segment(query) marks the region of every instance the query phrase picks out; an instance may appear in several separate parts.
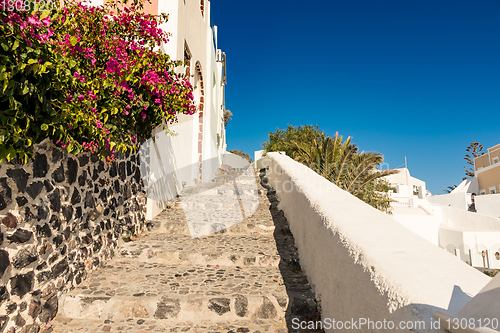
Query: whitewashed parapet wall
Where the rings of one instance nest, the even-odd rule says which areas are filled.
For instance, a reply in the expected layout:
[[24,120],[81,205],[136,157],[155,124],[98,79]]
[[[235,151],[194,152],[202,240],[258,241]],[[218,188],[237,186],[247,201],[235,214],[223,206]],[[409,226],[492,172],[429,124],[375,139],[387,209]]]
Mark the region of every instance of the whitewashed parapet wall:
[[38,332],[40,326],[53,318],[57,312],[59,293],[80,283],[91,272],[103,264],[114,255],[114,249],[124,228],[136,233],[145,228],[145,195],[139,165],[138,153],[120,156],[111,164],[106,164],[93,155],[87,154],[71,155],[46,140],[35,147],[35,157],[25,165],[3,161],[0,165],[0,332]]
[[[362,318],[373,321],[393,321],[396,325],[408,321],[426,321],[426,327],[422,331],[415,328],[414,332],[435,332],[431,328],[432,316],[436,309],[453,315],[460,309],[489,282],[490,278],[465,264],[459,259],[418,236],[385,214],[375,209],[334,185],[310,169],[286,156],[269,152],[260,165],[268,166],[267,176],[270,185],[275,188],[282,209],[289,223],[299,252],[301,264],[321,304],[323,321],[327,318],[345,322]],[[393,332],[388,329],[369,329],[365,326],[355,332]],[[340,330],[325,330],[331,332]]]

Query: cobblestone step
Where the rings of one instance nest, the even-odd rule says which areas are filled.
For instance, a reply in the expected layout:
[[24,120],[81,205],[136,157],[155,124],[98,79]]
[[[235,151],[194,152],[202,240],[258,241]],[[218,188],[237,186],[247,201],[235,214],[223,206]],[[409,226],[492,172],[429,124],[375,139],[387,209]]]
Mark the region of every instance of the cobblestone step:
[[285,333],[289,332],[284,321],[269,322],[264,320],[247,320],[225,321],[214,323],[209,323],[195,324],[191,321],[183,322],[178,322],[173,325],[158,320],[148,319],[135,319],[131,318],[127,320],[119,321],[99,319],[78,319],[58,316],[52,321],[54,333],[65,333],[108,332],[112,333],[117,332],[143,333],[150,332],[173,332],[204,333]]
[[72,318],[83,318],[117,320],[132,318],[162,319],[171,322],[203,317],[208,321],[214,321],[244,318],[275,319],[283,318],[286,313],[296,316],[311,314],[315,304],[314,297],[307,282],[302,273],[292,267],[281,268],[277,267],[218,267],[214,265],[200,266],[139,263],[132,261],[120,261],[108,266],[95,273],[90,280],[63,296],[60,301],[60,315]]
[[[59,315],[53,322],[55,332],[276,332],[293,332],[291,322],[293,318],[318,318],[318,311],[313,291],[301,269],[294,241],[283,213],[277,209],[278,203],[273,190],[265,190],[262,184],[245,179],[242,183],[240,175],[235,171],[223,180],[237,177],[242,185],[234,190],[222,184],[222,177],[212,184],[205,184],[200,188],[188,188],[175,203],[151,221],[151,231],[133,237],[132,241],[121,244],[115,253],[116,257],[98,270],[79,286],[60,298]],[[248,207],[255,210],[247,217]],[[233,219],[240,213],[240,220]]]
[[282,245],[278,250],[276,240],[272,237],[262,237],[258,235],[233,235],[217,234],[195,239],[185,235],[167,236],[161,234],[151,233],[144,236],[140,236],[132,242],[125,243],[117,252],[120,258],[136,258],[143,262],[156,262],[184,264],[206,264],[250,266],[277,266],[280,262],[287,264],[294,258],[298,256],[293,243],[284,241]]

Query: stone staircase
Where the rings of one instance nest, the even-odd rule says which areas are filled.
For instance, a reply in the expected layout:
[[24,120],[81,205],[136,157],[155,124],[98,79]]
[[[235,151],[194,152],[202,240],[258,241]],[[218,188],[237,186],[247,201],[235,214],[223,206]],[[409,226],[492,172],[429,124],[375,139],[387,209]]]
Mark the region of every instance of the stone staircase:
[[292,328],[292,319],[319,320],[320,316],[313,292],[300,266],[296,248],[286,220],[277,207],[278,202],[272,189],[266,190],[259,182],[255,174],[243,173],[239,170],[228,170],[218,175],[214,182],[186,190],[174,204],[154,219],[150,231],[134,237],[132,241],[121,244],[114,258],[79,286],[60,298],[58,315],[52,322],[52,332],[279,332],[300,332]]

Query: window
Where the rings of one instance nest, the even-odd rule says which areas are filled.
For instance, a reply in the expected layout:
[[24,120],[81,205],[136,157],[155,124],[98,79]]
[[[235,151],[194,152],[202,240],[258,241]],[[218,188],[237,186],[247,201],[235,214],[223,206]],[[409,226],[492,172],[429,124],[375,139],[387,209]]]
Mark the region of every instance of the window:
[[494,186],[489,188],[489,193],[491,194],[495,194],[496,192],[496,187]]
[[486,194],[486,190],[485,189],[481,189],[480,191],[480,195],[485,195]]
[[492,164],[494,164],[499,163],[500,159],[499,161],[499,157],[493,157],[492,160]]
[[186,64],[186,69],[185,74],[188,79],[190,78],[190,71],[191,57],[192,59],[191,53],[187,44],[187,42],[185,42],[184,49],[184,61]]

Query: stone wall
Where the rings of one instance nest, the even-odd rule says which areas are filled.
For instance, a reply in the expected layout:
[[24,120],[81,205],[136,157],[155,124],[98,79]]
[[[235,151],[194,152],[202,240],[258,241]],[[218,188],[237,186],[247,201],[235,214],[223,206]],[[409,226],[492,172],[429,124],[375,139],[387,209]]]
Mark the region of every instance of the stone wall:
[[3,161],[0,168],[0,332],[36,332],[56,315],[59,294],[80,283],[93,271],[112,257],[119,238],[125,228],[136,234],[146,227],[145,214],[145,196],[137,153],[118,156],[115,162],[107,165],[96,156],[85,152],[75,157],[46,140],[35,147],[35,157],[26,165]]

